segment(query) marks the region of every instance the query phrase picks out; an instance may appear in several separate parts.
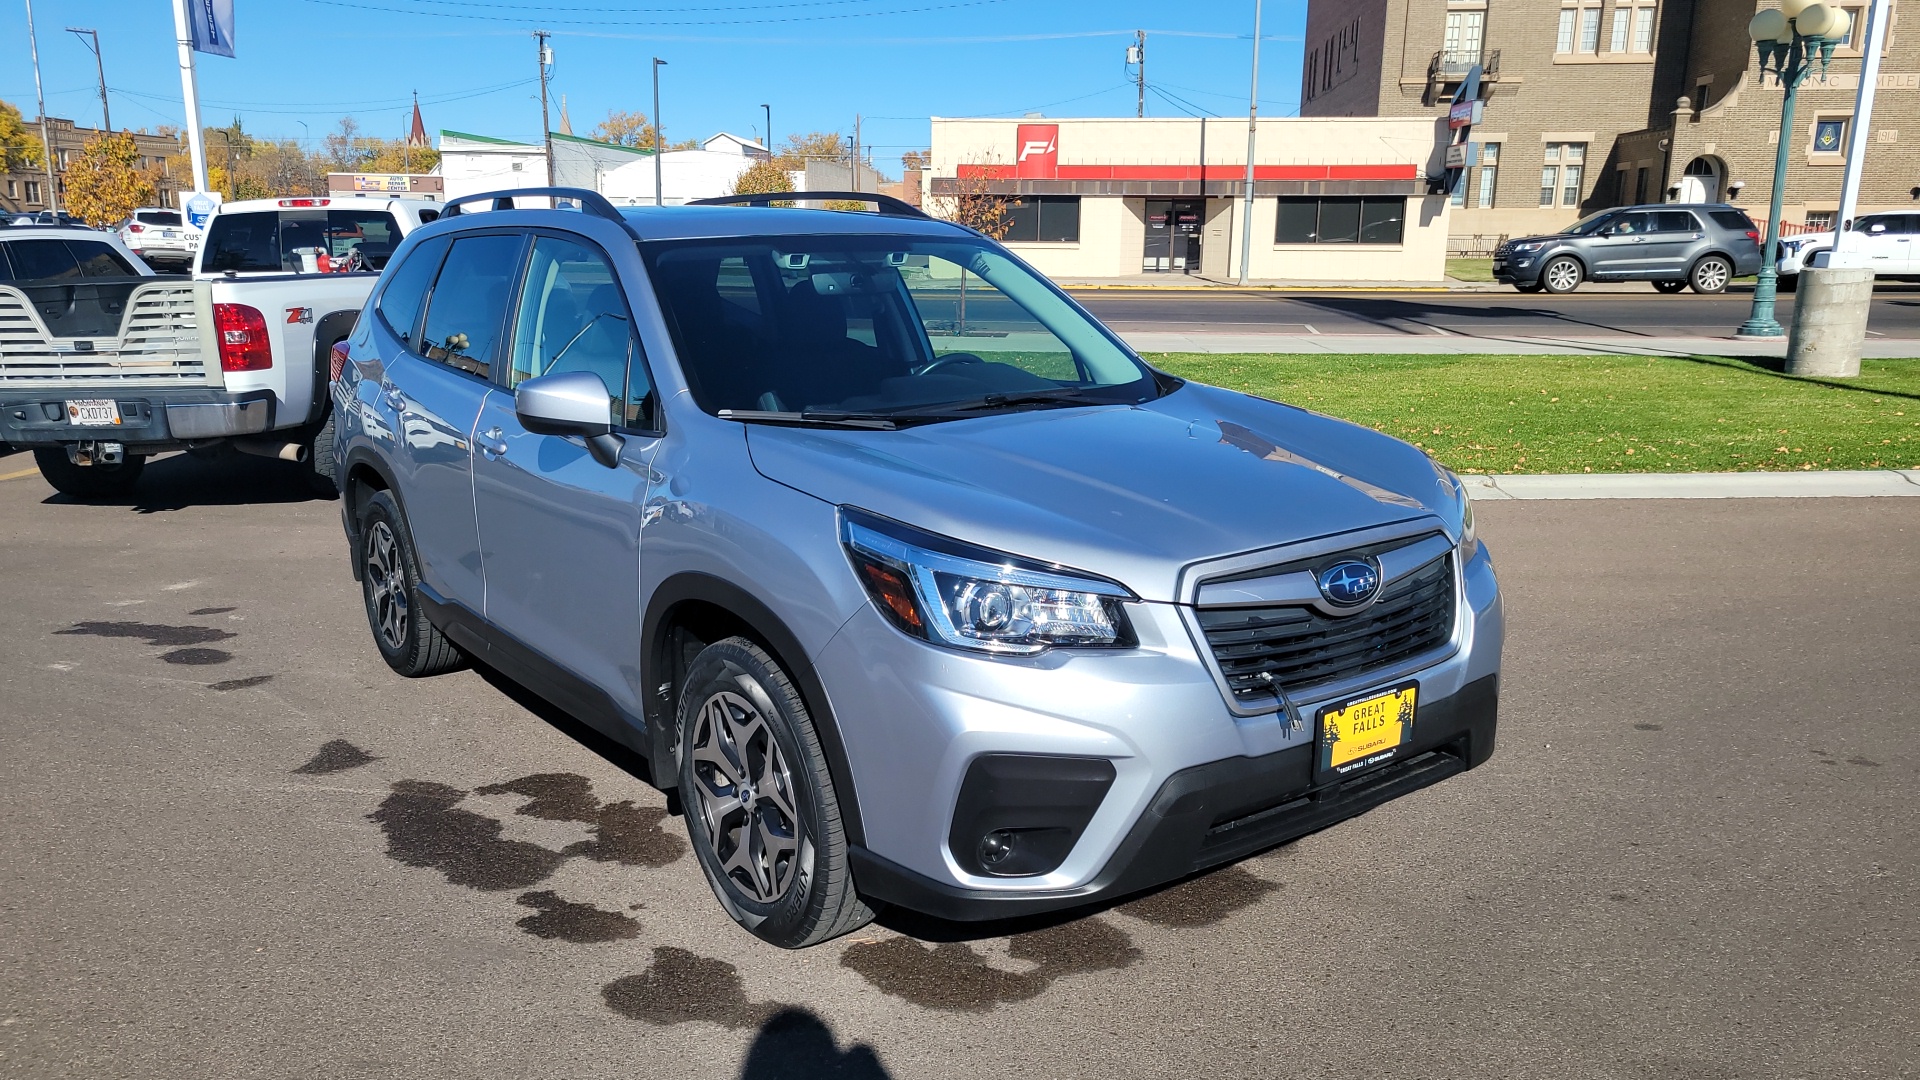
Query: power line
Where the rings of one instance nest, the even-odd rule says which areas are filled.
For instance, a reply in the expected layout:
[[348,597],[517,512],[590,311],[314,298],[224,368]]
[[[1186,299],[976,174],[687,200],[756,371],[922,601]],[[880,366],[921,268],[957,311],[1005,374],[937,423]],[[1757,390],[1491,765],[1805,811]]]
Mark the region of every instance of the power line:
[[[818,15],[747,19],[645,20],[565,19],[542,19],[544,23],[557,25],[614,26],[695,26],[773,24],[811,22],[921,13],[987,6],[1011,2],[1011,0],[950,0],[950,2],[880,11],[863,11]],[[523,25],[530,21],[527,17],[427,10],[339,0],[304,0],[308,3],[385,13],[508,23]]]
[[[247,112],[274,114],[295,114],[357,108],[371,113],[411,108],[412,98],[404,99],[369,99],[360,102],[270,103],[262,105],[230,100],[203,99],[207,104]],[[421,104],[435,105],[471,99],[534,84],[536,79],[523,79],[517,81],[424,99]],[[177,95],[159,95],[118,87],[109,87],[113,92],[162,102],[179,100]]]

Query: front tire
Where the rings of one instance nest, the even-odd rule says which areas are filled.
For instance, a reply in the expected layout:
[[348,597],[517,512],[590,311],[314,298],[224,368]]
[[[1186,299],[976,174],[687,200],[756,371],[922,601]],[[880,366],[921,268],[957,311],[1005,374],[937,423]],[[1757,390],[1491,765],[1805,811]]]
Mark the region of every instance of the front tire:
[[1546,263],[1541,270],[1539,281],[1546,291],[1553,294],[1563,294],[1570,293],[1577,289],[1584,279],[1584,269],[1578,260],[1570,256],[1558,256]]
[[1717,294],[1725,291],[1733,276],[1733,265],[1726,258],[1716,255],[1708,255],[1698,260],[1691,269],[1688,280],[1694,292],[1701,294]]
[[60,493],[81,501],[89,501],[120,498],[130,494],[143,470],[146,458],[140,455],[125,455],[119,463],[82,466],[71,461],[63,447],[35,448],[34,457],[37,468],[45,479]]
[[871,921],[874,912],[855,894],[837,798],[808,708],[782,667],[771,655],[747,638],[731,637],[708,646],[697,655],[684,680],[677,717],[680,792],[692,848],[721,906],[744,928],[776,947],[798,950],[843,935]]
[[1537,282],[1528,284],[1514,284],[1515,291],[1525,294],[1537,294],[1544,291],[1544,286]]
[[374,640],[383,658],[394,671],[406,677],[422,677],[446,673],[464,665],[464,655],[428,620],[419,599],[419,570],[411,539],[396,503],[386,491],[373,492],[359,512],[360,557],[363,597]]

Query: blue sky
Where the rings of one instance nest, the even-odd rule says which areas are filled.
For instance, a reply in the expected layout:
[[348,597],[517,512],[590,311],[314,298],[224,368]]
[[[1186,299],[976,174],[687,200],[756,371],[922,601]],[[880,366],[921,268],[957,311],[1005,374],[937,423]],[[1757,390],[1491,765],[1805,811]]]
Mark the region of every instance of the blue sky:
[[[776,136],[817,129],[849,130],[858,112],[877,165],[896,173],[899,152],[926,144],[929,115],[1132,115],[1136,95],[1123,56],[1136,28],[1148,31],[1148,115],[1246,115],[1254,0],[1098,0],[719,0],[502,2],[498,0],[235,0],[237,57],[198,57],[203,119],[221,125],[238,113],[251,133],[317,141],[348,113],[375,135],[403,135],[412,92],[418,90],[427,127],[534,140],[540,124],[532,28],[553,31],[555,127],[563,93],[576,133],[584,135],[611,107],[651,112],[647,58],[664,58],[662,105],[668,138],[702,138],[720,129],[758,135],[764,124],[761,103],[771,103]],[[100,35],[116,128],[184,122],[167,0],[35,0],[34,11],[49,115],[99,124],[93,55],[65,26],[94,27]],[[1261,62],[1261,113],[1282,116],[1296,111],[1306,0],[1265,0]],[[0,96],[34,116],[34,91],[23,0],[0,0]]]

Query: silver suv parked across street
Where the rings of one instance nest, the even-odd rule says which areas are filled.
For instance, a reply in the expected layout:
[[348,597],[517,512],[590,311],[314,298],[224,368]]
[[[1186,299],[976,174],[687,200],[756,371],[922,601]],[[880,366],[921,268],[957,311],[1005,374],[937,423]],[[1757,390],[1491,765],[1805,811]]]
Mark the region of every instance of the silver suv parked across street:
[[[876,206],[878,213],[766,206],[769,195],[617,210],[591,191],[539,188],[460,199],[400,244],[358,323],[334,389],[344,524],[375,644],[394,671],[415,677],[482,662],[638,752],[684,814],[697,860],[724,910],[763,940],[794,949],[849,932],[885,904],[964,921],[1075,908],[1147,889],[1254,854],[1481,764],[1493,752],[1504,619],[1493,568],[1460,480],[1418,448],[1356,425],[1156,371],[1046,279],[992,239],[871,193],[808,193]],[[511,195],[570,199],[576,207],[514,209]]]
[[1655,204],[1610,209],[1591,214],[1556,234],[1507,240],[1496,249],[1491,270],[1495,279],[1525,292],[1571,293],[1585,281],[1650,281],[1658,292],[1675,293],[1690,286],[1698,293],[1722,293],[1733,278],[1758,273],[1761,257],[1759,230],[1743,210],[1724,204]]

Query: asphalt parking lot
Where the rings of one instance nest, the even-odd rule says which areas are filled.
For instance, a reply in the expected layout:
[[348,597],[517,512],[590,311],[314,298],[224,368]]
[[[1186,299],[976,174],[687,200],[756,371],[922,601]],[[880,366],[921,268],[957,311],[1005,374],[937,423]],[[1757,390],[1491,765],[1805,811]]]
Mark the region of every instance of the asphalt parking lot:
[[1912,720],[1920,623],[1920,499],[1484,503],[1478,514],[1507,591],[1510,631],[1499,750],[1488,766],[1247,862],[1100,913],[970,938],[960,928],[893,919],[800,954],[764,948],[718,910],[663,802],[587,736],[477,672],[409,682],[389,673],[370,643],[332,502],[311,501],[273,461],[156,460],[128,505],[68,504],[13,455],[0,458],[0,736],[0,1075],[30,1077],[881,1077],[1642,1078],[1895,1077],[1919,1075],[1920,819]]

